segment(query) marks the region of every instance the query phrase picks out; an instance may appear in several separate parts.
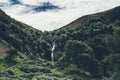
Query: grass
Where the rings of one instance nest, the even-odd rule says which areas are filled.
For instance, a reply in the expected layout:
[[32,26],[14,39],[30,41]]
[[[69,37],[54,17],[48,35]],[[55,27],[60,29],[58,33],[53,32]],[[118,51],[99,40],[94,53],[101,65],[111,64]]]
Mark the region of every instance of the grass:
[[[54,79],[55,80],[69,80],[68,78],[66,79],[66,76],[61,72],[57,69],[52,67],[51,64],[52,66],[51,62],[49,62],[35,61],[31,60],[28,59],[24,61],[15,65],[10,67],[11,68],[8,68],[1,72],[10,73],[8,74],[4,74],[9,76],[6,77],[6,79],[4,75],[2,76],[0,76],[0,80],[2,78],[4,80],[6,80],[10,78],[10,80],[14,80],[14,76],[18,76],[16,77],[22,80],[27,79],[31,80],[29,79],[35,80],[39,80],[37,79],[44,80],[52,80],[53,77]],[[20,68],[26,68],[24,69],[29,70],[30,67],[30,70],[34,70],[32,71],[34,72],[30,71],[30,72],[28,71],[27,73],[23,70]],[[46,72],[46,70],[48,70],[49,68],[49,71]]]
[[11,69],[15,74],[20,76],[23,75],[23,72],[16,67],[12,67],[12,69]]
[[62,75],[62,73],[56,69],[51,69],[52,74],[61,75]]
[[0,54],[0,70],[1,70],[6,68],[6,64],[4,63],[5,61],[6,55],[1,53]]
[[6,58],[6,57],[5,53],[0,53],[0,60],[2,60]]

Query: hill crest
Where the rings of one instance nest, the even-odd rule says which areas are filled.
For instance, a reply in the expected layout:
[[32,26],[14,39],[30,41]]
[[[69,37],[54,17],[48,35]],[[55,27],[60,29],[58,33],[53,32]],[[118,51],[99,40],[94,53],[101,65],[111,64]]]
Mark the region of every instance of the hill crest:
[[81,17],[70,23],[63,27],[61,28],[78,28],[84,26],[84,25],[88,20],[93,19],[97,19],[102,20],[106,22],[112,22],[112,23],[116,21],[114,20],[120,20],[120,15],[119,17],[120,11],[120,6],[119,6],[117,7],[116,7],[112,9],[105,11],[93,14],[86,15]]

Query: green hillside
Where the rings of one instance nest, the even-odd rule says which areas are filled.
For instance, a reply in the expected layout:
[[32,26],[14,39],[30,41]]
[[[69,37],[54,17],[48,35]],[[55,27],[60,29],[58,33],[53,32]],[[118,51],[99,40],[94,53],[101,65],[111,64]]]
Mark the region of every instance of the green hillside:
[[[99,77],[100,78],[107,77],[108,79],[109,80],[110,78],[114,80],[119,80],[120,78],[120,63],[119,65],[120,59],[120,23],[120,7],[116,7],[116,8],[110,10],[95,14],[84,16],[61,28],[50,33],[53,35],[53,39],[57,45],[55,53],[54,52],[56,61],[58,61],[60,67],[61,65],[62,69],[64,69],[69,68],[71,65],[77,67],[78,73],[86,73],[93,78]],[[68,75],[69,74],[68,72],[70,71],[67,71]],[[74,73],[70,74],[73,75]]]
[[50,53],[50,49],[51,47],[50,42],[49,42],[44,39],[43,40],[44,36],[43,32],[35,29],[27,25],[17,21],[9,17],[2,11],[0,11],[0,20],[1,18],[0,23],[0,37],[6,41],[16,49],[20,51],[29,56],[32,55],[33,55],[47,59],[49,59],[48,55],[45,55],[49,53]]
[[[32,27],[20,22],[13,19],[8,16],[2,11],[0,11],[0,51],[6,52],[5,53],[5,55],[0,55],[0,62],[2,66],[2,68],[0,65],[0,79],[3,80],[120,80],[120,47],[120,7],[116,7],[116,8],[99,13],[87,15],[82,17],[63,27],[59,29],[53,31],[47,32],[43,32],[33,28]],[[54,58],[55,62],[51,62],[51,56],[53,45],[53,43],[55,43]],[[4,41],[6,45],[5,44],[4,46],[2,41]]]

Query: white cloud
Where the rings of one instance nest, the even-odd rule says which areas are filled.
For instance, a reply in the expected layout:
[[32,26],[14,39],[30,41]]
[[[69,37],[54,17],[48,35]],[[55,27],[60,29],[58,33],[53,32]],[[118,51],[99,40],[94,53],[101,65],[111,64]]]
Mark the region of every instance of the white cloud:
[[0,0],[0,3],[9,3],[9,0]]
[[22,2],[20,3],[31,5],[37,5],[42,2],[46,2],[50,1],[51,2],[55,0],[18,0]]
[[80,17],[84,15],[90,14],[106,10],[120,5],[120,1],[118,0],[18,0],[20,1],[24,4],[31,5],[38,5],[37,1],[38,2],[46,2],[48,1],[54,5],[58,6],[62,8],[63,8],[63,9],[55,11],[55,10],[48,11],[44,12],[40,12],[34,13],[35,12],[23,13],[24,12],[25,12],[32,9],[31,8],[31,7],[28,8],[27,6],[23,5],[16,5],[10,6],[4,9],[5,12],[9,15],[16,19],[34,27],[41,30],[51,30],[59,28],[63,26]]
[[25,4],[36,5],[38,1],[39,0],[20,0],[21,2],[21,3]]

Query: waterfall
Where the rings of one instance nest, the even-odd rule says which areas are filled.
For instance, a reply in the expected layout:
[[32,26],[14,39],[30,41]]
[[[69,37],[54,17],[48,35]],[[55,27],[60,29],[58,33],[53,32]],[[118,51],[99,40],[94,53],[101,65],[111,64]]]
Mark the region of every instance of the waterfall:
[[[54,53],[55,47],[55,43],[54,41],[52,46],[51,53],[51,58],[53,64],[54,61]],[[53,78],[52,76],[52,80],[55,80]]]
[[54,54],[55,46],[55,42],[53,42],[53,46],[51,50],[51,59],[53,63],[54,61]]

